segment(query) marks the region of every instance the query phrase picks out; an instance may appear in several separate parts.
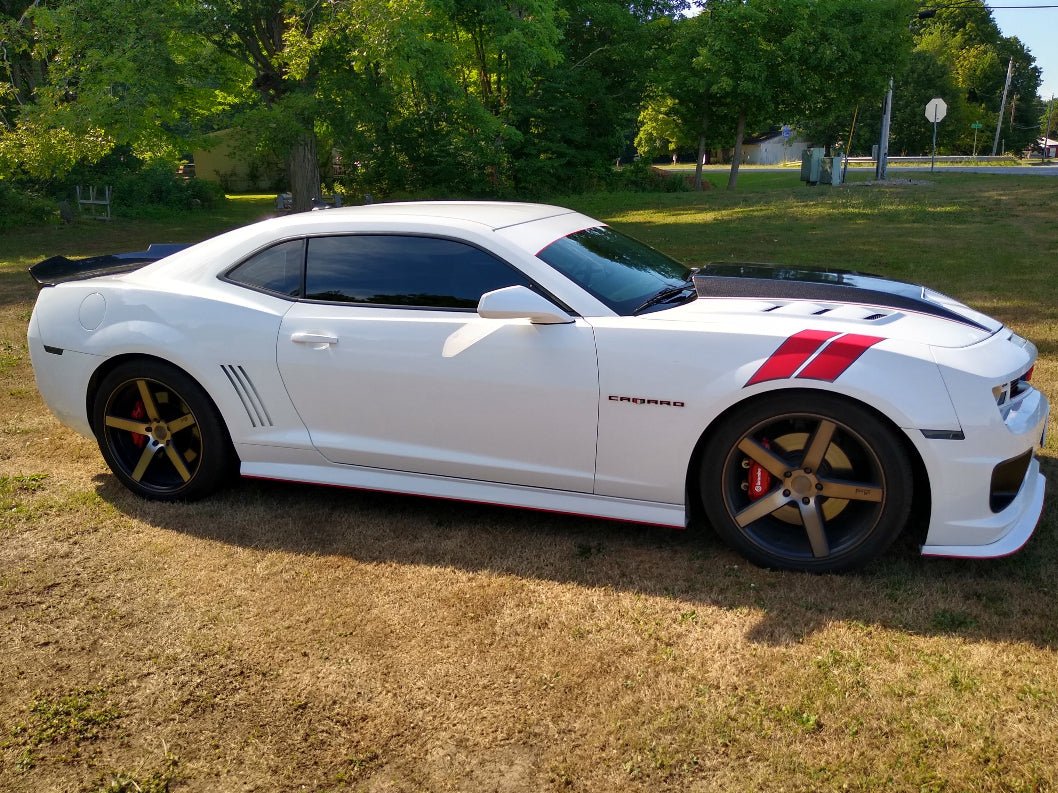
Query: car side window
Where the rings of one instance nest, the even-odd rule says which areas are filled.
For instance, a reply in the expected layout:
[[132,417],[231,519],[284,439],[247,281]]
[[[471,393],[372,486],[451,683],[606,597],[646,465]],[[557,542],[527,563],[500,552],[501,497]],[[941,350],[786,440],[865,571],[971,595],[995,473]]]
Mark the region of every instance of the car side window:
[[226,276],[228,280],[259,290],[287,297],[300,297],[301,291],[305,240],[297,239],[277,244],[255,254],[229,272]]
[[308,242],[305,297],[311,300],[378,305],[455,309],[475,309],[482,294],[500,288],[515,285],[531,286],[530,279],[507,263],[476,247],[457,241],[432,237],[373,234],[310,238]]

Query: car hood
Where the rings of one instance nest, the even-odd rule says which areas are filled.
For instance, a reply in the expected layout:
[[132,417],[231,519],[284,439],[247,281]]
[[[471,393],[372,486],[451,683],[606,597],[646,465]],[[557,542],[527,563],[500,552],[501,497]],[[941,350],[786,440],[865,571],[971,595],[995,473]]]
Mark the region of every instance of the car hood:
[[963,347],[983,341],[1004,327],[1001,323],[951,298],[918,285],[850,271],[810,271],[756,264],[723,264],[704,267],[693,277],[698,299],[686,304],[644,315],[643,319],[666,321],[714,321],[744,316],[746,322],[774,324],[829,327],[842,332],[867,333],[888,338],[921,342],[940,347]]

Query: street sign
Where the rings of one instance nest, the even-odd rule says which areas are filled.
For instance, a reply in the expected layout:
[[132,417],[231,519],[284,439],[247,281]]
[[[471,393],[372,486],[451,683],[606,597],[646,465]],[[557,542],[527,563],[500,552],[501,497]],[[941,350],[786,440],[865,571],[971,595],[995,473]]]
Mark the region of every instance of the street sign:
[[781,134],[784,139],[789,139],[792,134],[792,128],[788,125],[783,125],[781,129]]
[[934,98],[925,106],[925,114],[927,119],[933,123],[933,149],[931,161],[931,174],[934,170],[936,157],[937,125],[946,116],[947,110],[947,106],[943,99],[939,98]]
[[934,98],[925,106],[925,115],[928,120],[935,123],[943,120],[947,112],[947,105],[942,98]]
[[971,124],[971,128],[975,130],[979,130],[983,128],[983,124],[979,122],[974,122]]

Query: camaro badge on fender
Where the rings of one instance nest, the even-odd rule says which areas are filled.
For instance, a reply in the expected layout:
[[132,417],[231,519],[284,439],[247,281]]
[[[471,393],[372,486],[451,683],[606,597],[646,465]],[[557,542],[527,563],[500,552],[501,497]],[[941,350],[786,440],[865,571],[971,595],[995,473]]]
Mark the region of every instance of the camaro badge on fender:
[[684,407],[685,403],[681,401],[653,399],[654,398],[631,397],[625,396],[609,395],[608,400],[610,401],[634,404],[639,405],[653,405],[675,407]]

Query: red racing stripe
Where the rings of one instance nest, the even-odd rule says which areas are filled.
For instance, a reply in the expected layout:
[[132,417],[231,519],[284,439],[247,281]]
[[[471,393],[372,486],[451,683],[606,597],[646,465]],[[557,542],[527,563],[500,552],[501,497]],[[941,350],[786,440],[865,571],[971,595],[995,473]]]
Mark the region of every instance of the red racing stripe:
[[771,356],[767,359],[747,382],[745,386],[751,385],[772,380],[790,378],[825,342],[840,334],[836,332],[816,330],[803,330],[787,338]]
[[797,379],[813,379],[832,382],[842,375],[868,348],[883,340],[881,337],[853,334],[848,334],[828,345],[825,350],[797,375]]

